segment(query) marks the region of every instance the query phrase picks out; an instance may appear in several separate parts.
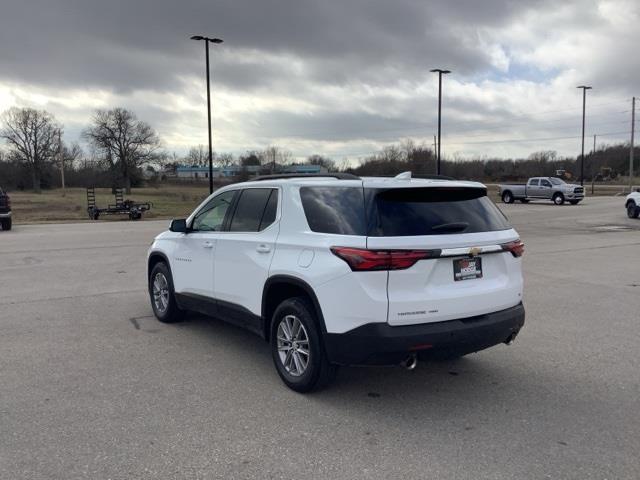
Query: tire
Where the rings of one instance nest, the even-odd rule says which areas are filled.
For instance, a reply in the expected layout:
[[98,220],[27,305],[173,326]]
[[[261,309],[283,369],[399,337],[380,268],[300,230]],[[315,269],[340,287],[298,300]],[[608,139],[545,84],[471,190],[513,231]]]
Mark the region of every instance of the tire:
[[524,204],[526,204],[530,202],[530,200],[528,199],[520,199],[520,202]]
[[556,205],[563,205],[565,200],[563,194],[558,192],[553,195],[552,200]]
[[509,191],[505,191],[502,195],[502,199],[503,203],[510,204],[514,202],[514,198],[512,193]]
[[12,218],[1,219],[3,220],[1,222],[2,230],[7,231],[11,230],[12,228]]
[[158,320],[164,323],[173,323],[181,321],[185,312],[179,309],[176,302],[175,297],[171,273],[165,262],[159,262],[153,268],[149,277],[149,285],[148,285],[150,300],[154,314]]
[[576,205],[581,201],[579,200],[571,200],[568,202],[572,205]]
[[[283,301],[276,309],[272,319],[270,340],[273,361],[280,378],[292,390],[303,393],[321,389],[333,381],[337,371],[337,366],[330,363],[326,355],[322,341],[321,333],[314,309],[304,297],[295,297]],[[304,344],[308,346],[304,354]]]
[[640,210],[637,206],[634,201],[630,201],[627,206],[627,214],[630,219],[637,218],[640,216]]

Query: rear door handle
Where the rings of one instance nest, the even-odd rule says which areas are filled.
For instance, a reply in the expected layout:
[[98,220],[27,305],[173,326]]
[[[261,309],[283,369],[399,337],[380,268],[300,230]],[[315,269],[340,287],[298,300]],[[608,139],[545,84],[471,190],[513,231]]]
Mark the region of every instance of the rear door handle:
[[213,248],[214,245],[213,242],[209,241],[205,241],[204,243],[203,241],[203,247],[208,249]]
[[269,253],[271,249],[272,248],[268,245],[264,244],[261,244],[256,247],[256,251],[260,253]]

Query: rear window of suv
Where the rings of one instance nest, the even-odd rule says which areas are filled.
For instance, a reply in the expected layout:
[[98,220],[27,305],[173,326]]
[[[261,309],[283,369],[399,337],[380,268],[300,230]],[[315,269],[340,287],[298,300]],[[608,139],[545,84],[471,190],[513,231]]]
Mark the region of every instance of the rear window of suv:
[[511,225],[499,209],[486,195],[486,190],[479,188],[438,187],[416,188],[384,189],[349,187],[301,187],[300,192],[303,207],[310,229],[315,232],[338,234],[382,237],[387,236],[413,236],[496,231],[510,229]]
[[457,187],[429,187],[425,188],[377,189],[367,189],[368,235],[377,237],[386,236],[414,236],[482,232],[504,230],[511,228],[506,218],[487,196],[486,189]]

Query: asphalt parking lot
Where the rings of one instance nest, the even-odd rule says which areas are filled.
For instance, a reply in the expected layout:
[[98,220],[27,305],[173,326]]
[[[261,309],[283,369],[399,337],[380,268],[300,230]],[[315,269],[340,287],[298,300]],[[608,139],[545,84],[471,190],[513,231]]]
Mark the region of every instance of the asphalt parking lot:
[[640,220],[627,219],[622,198],[589,198],[581,205],[556,207],[549,203],[501,205],[526,243],[525,267],[527,321],[513,346],[501,346],[451,362],[421,364],[412,372],[399,368],[343,368],[331,389],[307,396],[288,391],[277,376],[266,344],[257,337],[222,322],[195,315],[179,325],[162,325],[153,318],[145,290],[145,253],[154,235],[164,229],[167,222],[122,222],[16,226],[12,232],[0,232],[0,479],[144,478],[354,478],[631,479],[640,477]]

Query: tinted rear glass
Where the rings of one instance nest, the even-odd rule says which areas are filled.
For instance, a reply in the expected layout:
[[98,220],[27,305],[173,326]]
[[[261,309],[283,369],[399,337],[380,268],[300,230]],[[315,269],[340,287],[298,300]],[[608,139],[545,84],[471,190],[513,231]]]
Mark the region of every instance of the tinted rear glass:
[[363,188],[354,187],[301,187],[300,192],[303,207],[310,229],[315,232],[350,235],[366,235],[366,229]]
[[471,233],[504,230],[511,228],[506,218],[486,195],[486,190],[475,188],[462,188],[450,187],[442,188],[431,187],[431,188],[367,189],[368,236],[410,236]]

